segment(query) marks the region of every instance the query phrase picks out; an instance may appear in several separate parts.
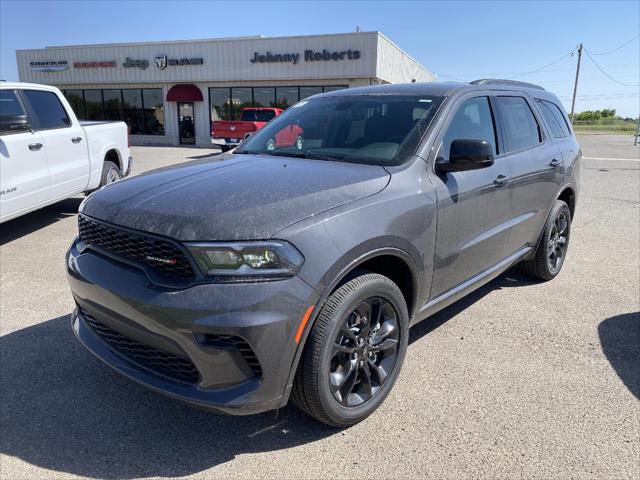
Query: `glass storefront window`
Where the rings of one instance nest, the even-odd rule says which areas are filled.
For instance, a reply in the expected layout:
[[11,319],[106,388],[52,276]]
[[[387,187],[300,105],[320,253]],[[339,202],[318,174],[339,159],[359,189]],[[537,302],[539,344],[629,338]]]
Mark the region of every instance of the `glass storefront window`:
[[231,90],[231,99],[233,111],[233,120],[239,120],[241,115],[242,109],[244,108],[253,106],[252,88],[248,87],[233,87]]
[[272,87],[257,87],[253,89],[254,97],[254,105],[261,107],[272,107],[275,102],[275,89]]
[[141,90],[137,89],[125,89],[122,91],[123,103],[123,111],[124,115],[123,118],[129,127],[131,135],[138,135],[142,134],[144,130],[144,126],[142,98]]
[[147,135],[164,135],[164,107],[162,89],[158,88],[159,89],[142,89],[143,103],[144,128],[143,133]]
[[86,107],[86,118],[89,120],[104,120],[104,115],[102,97],[102,90],[84,90],[84,94]]
[[276,101],[274,106],[280,108],[285,109],[294,104],[298,102],[298,87],[276,87]]
[[319,87],[311,86],[303,86],[301,87],[300,88],[300,100],[302,100],[313,95],[319,94],[322,93],[322,87],[318,86]]
[[70,104],[75,114],[78,119],[83,120],[86,118],[84,99],[82,90],[65,90],[64,93],[66,98]]
[[340,85],[336,86],[326,86],[324,87],[324,91],[325,93],[348,88],[348,86],[346,85]]
[[209,88],[209,100],[211,112],[211,121],[222,120],[231,120],[230,109],[230,88]]
[[122,103],[121,90],[117,89],[118,90],[103,90],[104,105],[105,113],[105,119],[111,121],[115,121],[122,120],[123,117],[122,112]]

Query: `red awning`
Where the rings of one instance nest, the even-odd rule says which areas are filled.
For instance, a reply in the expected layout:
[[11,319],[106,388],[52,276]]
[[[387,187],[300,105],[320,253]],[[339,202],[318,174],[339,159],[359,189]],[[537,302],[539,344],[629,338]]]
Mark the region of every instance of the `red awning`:
[[178,84],[170,88],[167,94],[166,100],[169,101],[184,102],[188,102],[203,101],[202,93],[198,87],[192,84]]

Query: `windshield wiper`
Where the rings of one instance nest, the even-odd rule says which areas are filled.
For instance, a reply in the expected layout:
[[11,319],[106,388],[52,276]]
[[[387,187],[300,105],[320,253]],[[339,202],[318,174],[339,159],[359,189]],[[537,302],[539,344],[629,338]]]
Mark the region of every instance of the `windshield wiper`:
[[341,160],[341,157],[329,155],[330,154],[319,153],[308,151],[300,150],[295,151],[274,151],[260,152],[275,156],[280,156],[298,158],[314,159],[323,160]]

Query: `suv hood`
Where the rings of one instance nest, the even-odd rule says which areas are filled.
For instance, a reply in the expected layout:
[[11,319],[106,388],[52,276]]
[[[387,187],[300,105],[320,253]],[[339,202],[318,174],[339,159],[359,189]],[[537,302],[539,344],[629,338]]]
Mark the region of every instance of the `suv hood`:
[[224,160],[204,160],[158,170],[112,184],[91,195],[81,208],[84,214],[118,225],[167,236],[181,241],[220,241],[268,239],[289,225],[326,210],[372,195],[384,189],[389,182],[389,173],[382,167],[329,161],[241,154],[233,155]]

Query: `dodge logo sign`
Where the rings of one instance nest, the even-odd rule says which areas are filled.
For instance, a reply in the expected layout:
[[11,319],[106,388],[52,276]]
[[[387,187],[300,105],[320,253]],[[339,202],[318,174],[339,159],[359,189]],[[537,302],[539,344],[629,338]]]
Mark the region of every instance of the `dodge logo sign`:
[[156,56],[155,59],[155,67],[161,70],[164,70],[167,66],[167,56],[165,55],[163,56]]

